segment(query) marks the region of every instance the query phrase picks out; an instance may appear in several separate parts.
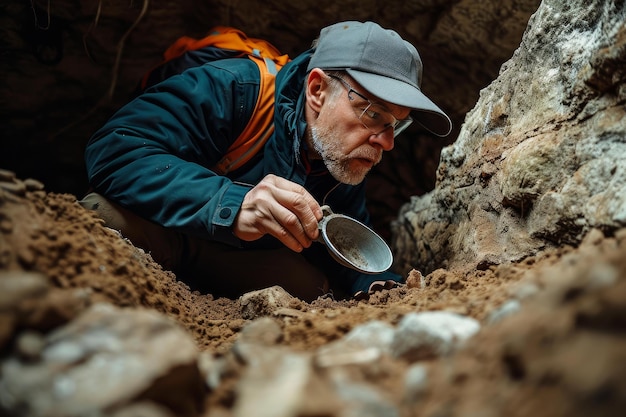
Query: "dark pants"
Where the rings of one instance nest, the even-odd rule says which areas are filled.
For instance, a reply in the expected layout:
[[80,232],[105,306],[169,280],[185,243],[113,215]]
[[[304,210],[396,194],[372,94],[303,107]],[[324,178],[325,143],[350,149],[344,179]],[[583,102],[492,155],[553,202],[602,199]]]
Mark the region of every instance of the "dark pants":
[[85,208],[96,211],[105,222],[106,226],[119,231],[136,246],[145,250],[165,269],[173,271],[179,280],[187,283],[192,289],[218,296],[234,298],[246,292],[278,285],[293,295],[306,301],[310,301],[328,292],[328,280],[320,270],[311,264],[301,255],[286,248],[274,249],[242,249],[194,237],[163,227],[136,215],[96,193],[90,193],[79,202]]

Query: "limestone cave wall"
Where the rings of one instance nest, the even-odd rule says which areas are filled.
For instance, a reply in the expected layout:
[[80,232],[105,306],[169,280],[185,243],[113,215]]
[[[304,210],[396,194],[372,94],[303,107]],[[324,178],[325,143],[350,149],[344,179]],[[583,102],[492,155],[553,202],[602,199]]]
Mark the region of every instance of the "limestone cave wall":
[[626,7],[625,1],[581,0],[544,0],[531,19],[519,47],[511,59],[504,64],[497,79],[482,91],[476,106],[469,112],[455,143],[442,150],[435,189],[405,205],[394,226],[399,269],[419,268],[424,271],[461,266],[484,268],[509,261],[518,261],[550,246],[577,245],[594,228],[609,236],[626,225]]

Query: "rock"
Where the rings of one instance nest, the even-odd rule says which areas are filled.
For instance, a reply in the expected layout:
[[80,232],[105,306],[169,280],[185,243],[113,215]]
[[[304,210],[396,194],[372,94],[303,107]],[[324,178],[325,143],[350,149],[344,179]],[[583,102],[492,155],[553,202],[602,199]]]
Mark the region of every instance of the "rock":
[[276,345],[282,337],[282,330],[279,324],[274,319],[267,317],[262,317],[251,322],[244,326],[241,331],[239,341],[249,343],[268,346]]
[[315,356],[317,365],[325,367],[355,364],[365,364],[370,362],[379,360],[381,355],[390,353],[390,347],[394,337],[395,329],[390,325],[386,323],[378,321],[372,321],[363,325],[357,326],[342,338],[337,341],[328,344],[318,349]]
[[20,358],[24,360],[24,362],[35,361],[40,359],[45,346],[45,341],[43,336],[37,332],[31,331],[23,331],[18,337],[16,343],[16,351]]
[[13,182],[16,178],[16,176],[14,172],[9,170],[1,169],[0,170],[0,182]]
[[280,286],[274,286],[264,289],[250,292],[245,294],[240,297],[240,301],[243,317],[247,319],[252,319],[264,316],[270,316],[279,309],[288,307],[295,298],[288,293]]
[[266,347],[258,350],[254,360],[250,361],[238,384],[237,399],[233,409],[233,417],[292,417],[308,415],[338,416],[337,412],[340,408],[333,392],[313,367],[310,355],[291,352],[280,348]]
[[0,311],[8,311],[14,309],[25,299],[35,297],[41,297],[48,292],[50,285],[46,276],[40,273],[33,272],[13,271],[0,271]]
[[426,284],[425,279],[425,278],[421,272],[417,270],[413,269],[409,272],[408,278],[407,276],[406,284],[408,288],[424,288]]
[[626,226],[626,144],[623,139],[626,134],[626,78],[624,74],[626,10],[620,2],[544,1],[531,19],[520,46],[509,60],[502,65],[498,78],[481,92],[479,100],[467,116],[455,143],[442,149],[437,175],[437,185],[434,190],[405,204],[393,225],[396,267],[407,272],[417,267],[427,274],[442,266],[450,268],[484,264],[494,265],[522,259],[546,247],[554,247],[565,243],[576,245],[594,228],[610,232]]
[[70,323],[46,335],[44,346],[38,354],[25,358],[9,357],[1,362],[2,376],[0,380],[0,390],[5,392],[3,406],[8,412],[20,412],[33,417],[54,415],[75,416],[93,415],[124,406],[130,402],[148,400],[156,402],[178,416],[197,416],[202,406],[203,384],[197,364],[198,352],[193,340],[171,320],[156,312],[145,310],[125,310],[106,304],[99,304],[90,308]]
[[517,312],[521,309],[521,303],[517,300],[509,300],[506,302],[497,309],[490,313],[487,321],[490,325],[498,322],[507,317]]
[[456,350],[463,342],[477,333],[481,325],[474,319],[446,312],[432,311],[434,312],[409,313],[398,324],[391,346],[392,353],[395,357],[402,358],[410,362],[447,355]]
[[421,364],[412,364],[407,370],[404,380],[404,397],[408,404],[417,401],[426,393],[428,385],[428,372],[425,366]]
[[401,417],[398,409],[385,395],[369,384],[360,382],[355,378],[350,378],[348,374],[336,370],[332,374],[332,381],[336,395],[340,398],[344,406],[342,412],[337,414],[341,417]]
[[42,274],[33,272],[13,271],[0,271],[0,350],[8,344],[16,329],[22,324],[30,318],[28,303],[33,304],[34,303],[39,307],[44,303],[45,297],[50,291],[50,285],[47,278]]

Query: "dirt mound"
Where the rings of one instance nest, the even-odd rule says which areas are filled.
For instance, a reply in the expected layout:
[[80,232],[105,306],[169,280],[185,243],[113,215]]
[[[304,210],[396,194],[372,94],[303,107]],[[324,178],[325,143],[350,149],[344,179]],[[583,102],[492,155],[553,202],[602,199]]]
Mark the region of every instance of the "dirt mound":
[[[492,266],[485,270],[452,271],[440,269],[426,276],[412,270],[406,286],[373,294],[367,301],[337,301],[327,297],[308,304],[294,298],[279,316],[282,329],[280,344],[295,351],[311,351],[341,338],[358,325],[377,320],[397,325],[408,312],[445,310],[477,319],[484,328],[456,355],[424,362],[430,373],[428,387],[415,392],[413,404],[403,404],[409,415],[466,415],[473,412],[483,415],[615,415],[626,406],[626,275],[626,229],[608,237],[596,230],[588,235],[581,246],[541,252],[518,263]],[[199,348],[219,356],[228,352],[249,319],[244,318],[240,301],[193,292],[117,232],[103,226],[101,221],[78,204],[74,195],[46,193],[42,184],[33,180],[21,181],[4,171],[0,185],[0,269],[5,272],[42,272],[55,289],[34,303],[1,310],[0,345],[7,354],[16,335],[27,327],[46,331],[73,319],[79,312],[95,302],[105,301],[122,307],[149,307],[177,320],[194,338]],[[374,375],[361,375],[388,392],[406,389],[406,381],[397,378],[394,369],[403,364],[394,362]]]

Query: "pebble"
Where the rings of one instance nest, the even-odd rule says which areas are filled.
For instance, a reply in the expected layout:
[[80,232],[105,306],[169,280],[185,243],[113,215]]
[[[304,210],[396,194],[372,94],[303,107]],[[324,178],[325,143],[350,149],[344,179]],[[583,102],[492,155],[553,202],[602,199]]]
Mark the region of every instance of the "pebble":
[[509,316],[510,316],[517,312],[521,309],[521,303],[517,300],[508,300],[498,308],[489,314],[487,321],[490,325],[498,322]]
[[6,311],[11,309],[18,305],[23,299],[41,296],[48,291],[49,287],[48,279],[42,274],[34,272],[11,271],[0,272],[0,311]]
[[431,312],[409,313],[401,320],[395,332],[391,347],[392,353],[395,357],[402,358],[411,362],[450,354],[455,350],[465,341],[479,331],[480,325],[478,321],[472,318],[442,311],[433,311]]

